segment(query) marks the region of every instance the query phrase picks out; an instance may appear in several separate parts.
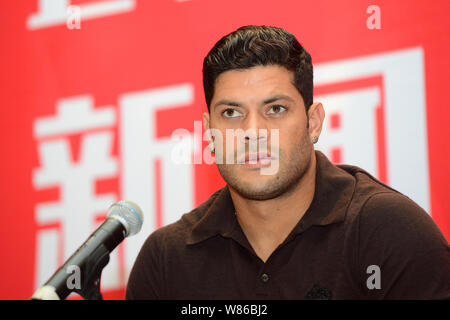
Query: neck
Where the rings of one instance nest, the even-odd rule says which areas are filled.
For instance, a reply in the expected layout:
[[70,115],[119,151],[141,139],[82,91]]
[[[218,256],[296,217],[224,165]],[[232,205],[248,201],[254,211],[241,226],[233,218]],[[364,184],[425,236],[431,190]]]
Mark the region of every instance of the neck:
[[315,187],[316,165],[316,158],[313,150],[310,165],[300,181],[291,191],[276,198],[268,200],[252,200],[243,197],[229,186],[231,196],[236,210],[238,222],[257,255],[265,262],[271,254],[286,238],[301,219],[310,205],[314,195]]

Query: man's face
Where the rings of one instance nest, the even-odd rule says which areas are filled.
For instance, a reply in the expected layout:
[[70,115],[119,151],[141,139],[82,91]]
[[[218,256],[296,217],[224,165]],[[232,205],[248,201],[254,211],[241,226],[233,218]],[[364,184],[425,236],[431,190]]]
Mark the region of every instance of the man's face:
[[[218,130],[223,138],[222,142],[214,138],[217,165],[220,173],[228,185],[244,197],[249,199],[264,200],[275,198],[294,188],[300,181],[310,164],[313,149],[311,141],[311,128],[307,128],[308,119],[302,97],[294,85],[294,76],[292,72],[280,66],[259,66],[248,69],[226,71],[217,78],[215,85],[215,91],[210,106],[210,113],[204,113],[204,128]],[[248,134],[237,138],[227,136],[227,132],[240,129]],[[267,167],[278,168],[270,174],[262,174],[262,170]],[[222,164],[217,161],[217,156],[220,152],[224,155]],[[261,146],[267,146],[267,150],[261,149]],[[268,153],[268,157],[263,156]]]

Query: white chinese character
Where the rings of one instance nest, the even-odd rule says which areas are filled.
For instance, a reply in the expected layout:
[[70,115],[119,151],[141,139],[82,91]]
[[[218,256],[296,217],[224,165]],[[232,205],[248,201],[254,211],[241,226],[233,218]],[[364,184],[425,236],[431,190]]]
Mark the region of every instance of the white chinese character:
[[[137,254],[145,239],[154,229],[177,220],[181,214],[187,212],[192,209],[194,196],[193,184],[193,169],[191,163],[184,164],[176,163],[172,158],[172,149],[177,146],[178,141],[172,141],[170,136],[159,138],[155,137],[156,129],[156,111],[188,105],[193,101],[193,89],[191,85],[187,84],[125,94],[119,98],[121,120],[121,131],[120,144],[122,152],[122,196],[126,199],[131,199],[140,205],[145,215],[149,217],[143,227],[140,233],[126,241],[125,248],[127,275],[132,267]],[[185,141],[194,148],[194,137],[187,137]],[[158,180],[161,185],[157,185],[157,176],[162,177]],[[160,204],[158,212],[158,202]]]
[[332,130],[330,123],[331,117],[325,117],[324,126],[324,134],[317,144],[317,148],[324,150],[329,155],[333,149],[340,149],[342,154],[341,162],[362,167],[374,176],[378,176],[377,163],[377,147],[375,121],[375,109],[380,104],[378,87],[360,90],[355,90],[324,95],[317,97],[317,101],[321,101],[324,105],[326,109],[327,115],[338,114],[342,120],[339,128]]
[[[53,117],[45,117],[35,120],[34,127],[35,138],[40,139],[45,137],[46,139],[38,142],[38,153],[41,166],[33,172],[33,183],[36,189],[43,189],[58,186],[60,190],[60,197],[58,201],[37,204],[35,210],[35,218],[38,225],[44,226],[55,222],[60,224],[60,234],[53,229],[46,228],[38,232],[37,243],[36,286],[42,285],[57,268],[62,261],[58,255],[61,249],[63,253],[63,260],[67,259],[84,241],[94,229],[95,218],[97,214],[106,212],[107,208],[118,199],[115,193],[96,195],[95,184],[98,180],[117,176],[118,172],[117,160],[111,156],[113,141],[113,132],[108,127],[115,125],[115,113],[112,107],[93,109],[92,100],[89,96],[83,96],[62,100],[57,104],[57,114]],[[62,136],[69,134],[78,133],[101,126],[103,130],[82,134],[78,161],[74,163],[68,139]],[[116,287],[120,285],[119,281],[117,257],[112,256],[109,268],[115,275],[102,277],[102,287],[112,286]]]
[[[416,201],[426,211],[430,213],[426,116],[424,68],[424,54],[422,48],[408,48],[408,49],[374,55],[324,63],[315,66],[314,75],[314,82],[315,86],[327,85],[370,77],[382,76],[382,88],[367,87],[365,91],[353,92],[338,92],[343,95],[328,95],[329,104],[337,103],[335,106],[324,104],[326,113],[328,108],[342,108],[340,112],[344,113],[343,122],[343,127],[351,126],[355,129],[340,128],[340,138],[337,132],[329,134],[327,125],[320,139],[321,146],[338,145],[337,139],[341,139],[340,144],[344,153],[343,160],[355,163],[377,175],[374,164],[375,151],[365,145],[354,145],[360,138],[370,145],[374,144],[375,138],[373,131],[375,127],[368,121],[369,117],[374,118],[371,122],[375,123],[374,107],[377,101],[384,103],[384,125],[386,144],[386,167],[388,184]],[[414,173],[415,183],[411,183],[410,175]],[[379,95],[380,91],[384,93],[383,102]],[[359,112],[358,116],[351,116],[351,112]],[[363,134],[363,137],[356,137],[357,134]]]

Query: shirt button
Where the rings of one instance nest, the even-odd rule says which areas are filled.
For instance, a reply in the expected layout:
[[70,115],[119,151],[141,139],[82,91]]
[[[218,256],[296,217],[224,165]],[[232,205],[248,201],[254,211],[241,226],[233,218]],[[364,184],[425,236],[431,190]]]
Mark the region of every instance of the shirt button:
[[264,283],[268,282],[269,278],[269,275],[265,273],[261,275],[261,279]]

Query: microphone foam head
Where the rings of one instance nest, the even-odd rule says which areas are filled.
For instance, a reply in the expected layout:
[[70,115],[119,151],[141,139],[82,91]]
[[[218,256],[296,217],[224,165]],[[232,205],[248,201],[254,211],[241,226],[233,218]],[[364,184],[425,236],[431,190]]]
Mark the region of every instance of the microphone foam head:
[[127,232],[127,236],[131,236],[139,232],[142,226],[143,222],[143,215],[142,211],[138,205],[130,201],[123,200],[115,203],[109,208],[107,218],[112,218],[117,220],[122,223],[125,228]]

